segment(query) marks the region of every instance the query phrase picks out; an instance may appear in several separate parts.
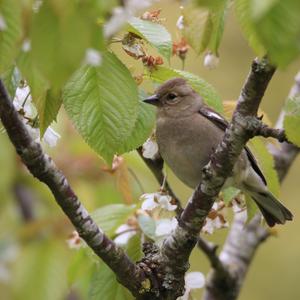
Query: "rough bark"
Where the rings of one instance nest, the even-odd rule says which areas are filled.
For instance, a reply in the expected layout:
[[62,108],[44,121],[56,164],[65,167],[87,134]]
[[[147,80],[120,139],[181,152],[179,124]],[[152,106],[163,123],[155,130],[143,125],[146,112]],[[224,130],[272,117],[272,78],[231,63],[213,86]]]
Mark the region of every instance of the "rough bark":
[[[237,299],[254,256],[261,243],[266,240],[269,235],[268,229],[261,226],[261,216],[257,215],[248,226],[243,225],[245,222],[243,214],[236,214],[228,236],[219,257],[221,268],[212,265],[213,269],[208,276],[207,281],[206,288],[203,299],[206,300],[232,300]],[[299,152],[299,148],[287,142],[283,142],[278,148],[270,144],[270,150],[274,157],[275,161],[275,167],[278,173],[279,179],[282,182],[295,158]],[[295,84],[292,88],[289,97],[300,96],[300,72],[295,79]],[[277,132],[282,132],[284,137],[284,131],[281,129],[284,116],[284,112],[282,112],[279,119]],[[226,275],[221,271],[225,268],[228,272]]]
[[260,121],[256,116],[259,105],[269,82],[275,72],[275,68],[270,64],[266,58],[254,60],[238,101],[232,120],[224,135],[223,139],[212,156],[208,165],[204,168],[201,182],[196,189],[179,219],[179,224],[173,233],[165,240],[161,250],[161,254],[163,263],[167,276],[162,283],[165,289],[163,296],[159,299],[175,299],[180,296],[184,288],[184,275],[189,266],[188,261],[192,250],[195,246],[197,242],[198,236],[204,224],[206,218],[227,177],[231,174],[234,165],[248,140],[258,132],[261,125]]

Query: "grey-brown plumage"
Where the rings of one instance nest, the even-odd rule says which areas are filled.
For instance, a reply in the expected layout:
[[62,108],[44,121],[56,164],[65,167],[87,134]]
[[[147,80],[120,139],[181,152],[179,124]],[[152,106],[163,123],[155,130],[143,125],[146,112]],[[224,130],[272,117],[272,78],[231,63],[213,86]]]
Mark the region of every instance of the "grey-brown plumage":
[[[158,88],[154,95],[144,101],[157,106],[156,135],[160,153],[164,160],[174,172],[178,178],[191,188],[195,188],[200,182],[203,168],[209,161],[211,155],[221,141],[228,123],[224,118],[205,105],[201,97],[181,78],[175,78],[166,82]],[[286,220],[292,220],[292,213],[278,201],[267,188],[267,184],[262,172],[258,166],[254,157],[251,153],[249,149],[245,147],[234,167],[233,176],[226,180],[224,187],[230,186],[234,186],[249,194],[254,200],[260,209],[269,226],[273,226],[277,223],[284,224]]]

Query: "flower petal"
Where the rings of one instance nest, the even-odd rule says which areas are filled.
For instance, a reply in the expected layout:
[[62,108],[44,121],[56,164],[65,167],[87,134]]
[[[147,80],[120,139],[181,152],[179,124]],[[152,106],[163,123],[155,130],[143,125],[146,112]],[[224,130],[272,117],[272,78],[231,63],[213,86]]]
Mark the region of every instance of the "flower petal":
[[185,283],[186,289],[196,289],[203,288],[205,284],[205,276],[200,272],[190,272],[185,275]]

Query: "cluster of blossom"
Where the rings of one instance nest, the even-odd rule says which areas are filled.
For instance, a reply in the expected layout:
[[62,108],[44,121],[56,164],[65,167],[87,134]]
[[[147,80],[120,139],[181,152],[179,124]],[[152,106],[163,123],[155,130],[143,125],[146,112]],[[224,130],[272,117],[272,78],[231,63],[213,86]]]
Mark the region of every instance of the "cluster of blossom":
[[[32,138],[37,142],[41,141],[40,140],[40,131],[37,125],[37,115],[36,110],[32,102],[29,85],[23,84],[23,86],[17,87],[15,95],[13,102],[15,109],[18,111],[23,122]],[[55,147],[60,136],[60,135],[49,126],[46,131],[42,139],[47,145],[51,147]]]
[[220,201],[214,203],[212,208],[207,217],[204,225],[202,229],[203,234],[204,233],[211,234],[217,229],[225,228],[229,226],[228,222],[226,220],[224,215],[226,206],[225,206],[224,202]]

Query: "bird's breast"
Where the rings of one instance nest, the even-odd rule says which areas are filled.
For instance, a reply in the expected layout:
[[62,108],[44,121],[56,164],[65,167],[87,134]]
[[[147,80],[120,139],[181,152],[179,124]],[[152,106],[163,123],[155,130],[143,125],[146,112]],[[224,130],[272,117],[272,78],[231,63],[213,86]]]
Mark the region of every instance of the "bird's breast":
[[203,167],[208,163],[211,154],[216,147],[223,136],[223,132],[216,127],[207,120],[202,118],[199,114],[192,115],[194,116],[183,118],[157,118],[157,124],[156,133],[159,150],[164,160],[169,166],[178,178],[190,187],[195,188],[200,181]]

